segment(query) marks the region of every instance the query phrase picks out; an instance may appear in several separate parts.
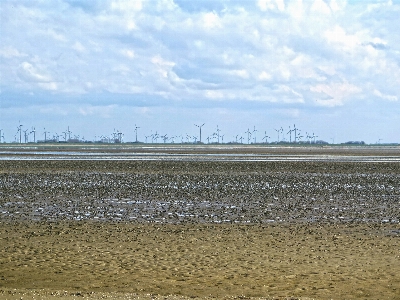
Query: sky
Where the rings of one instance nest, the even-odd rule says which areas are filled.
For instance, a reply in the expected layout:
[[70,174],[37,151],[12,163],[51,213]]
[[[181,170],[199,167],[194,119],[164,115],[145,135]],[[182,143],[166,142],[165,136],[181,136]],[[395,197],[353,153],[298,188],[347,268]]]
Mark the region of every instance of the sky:
[[[252,132],[250,142],[277,141],[279,128],[283,128],[278,139],[289,141],[295,137],[288,132],[296,126],[304,141],[309,136],[332,143],[363,140],[367,143],[400,143],[400,1],[300,0],[74,0],[0,0],[0,128],[6,142],[19,141],[18,126],[28,134],[35,128],[37,140],[59,135],[62,141],[69,127],[72,136],[92,140],[120,131],[125,142],[134,141],[136,126],[139,141],[151,141],[151,134],[165,135],[175,142],[199,139],[199,128],[194,125],[202,125],[202,142],[215,141],[213,134],[219,132],[221,142],[241,140],[248,143],[248,132]],[[27,141],[34,141],[31,133]]]

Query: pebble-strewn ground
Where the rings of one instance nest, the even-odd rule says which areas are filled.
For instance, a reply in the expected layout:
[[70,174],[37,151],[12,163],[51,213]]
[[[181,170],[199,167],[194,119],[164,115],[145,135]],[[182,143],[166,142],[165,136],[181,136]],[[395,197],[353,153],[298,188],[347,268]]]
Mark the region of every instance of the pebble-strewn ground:
[[0,219],[10,221],[37,220],[114,220],[142,222],[181,223],[246,223],[326,221],[331,222],[399,222],[400,208],[400,163],[282,162],[168,162],[149,161],[145,162],[129,161],[125,162],[117,161],[100,162],[94,161],[2,161],[0,166],[3,171],[0,175]]
[[266,299],[400,299],[400,162],[286,161],[174,161],[0,160],[0,299],[165,299],[195,298],[200,299],[243,299],[247,297]]

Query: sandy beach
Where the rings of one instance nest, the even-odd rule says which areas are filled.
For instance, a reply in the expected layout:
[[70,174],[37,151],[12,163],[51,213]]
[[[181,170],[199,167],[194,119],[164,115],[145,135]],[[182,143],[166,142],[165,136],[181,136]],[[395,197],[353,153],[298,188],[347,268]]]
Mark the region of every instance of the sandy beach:
[[206,161],[201,162],[151,161],[40,161],[36,160],[18,161],[2,160],[0,166],[0,299],[248,299],[400,299],[399,163],[381,162],[230,162]]
[[[115,293],[135,294],[143,297],[147,294],[166,296],[173,295],[202,298],[206,297],[223,298],[238,296],[275,298],[282,299],[286,297],[307,297],[313,299],[398,299],[400,283],[400,261],[398,225],[281,225],[277,226],[241,225],[140,225],[121,223],[104,223],[75,222],[69,223],[0,224],[1,242],[0,298],[18,300],[20,296],[33,297],[35,292],[43,296],[71,299],[78,294],[91,298],[101,295],[111,296]],[[13,289],[30,291],[22,295],[18,293],[11,297]],[[121,294],[116,294],[112,297],[128,297]],[[66,295],[61,291],[69,291]]]

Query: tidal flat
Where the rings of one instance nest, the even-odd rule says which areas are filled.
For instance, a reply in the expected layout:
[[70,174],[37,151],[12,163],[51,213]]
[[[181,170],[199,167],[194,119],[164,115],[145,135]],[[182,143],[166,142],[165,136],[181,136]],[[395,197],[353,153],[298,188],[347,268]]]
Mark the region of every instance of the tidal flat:
[[149,160],[131,161],[117,160],[33,160],[0,160],[0,299],[164,299],[209,299],[259,298],[266,299],[400,299],[400,162],[298,161],[171,161]]

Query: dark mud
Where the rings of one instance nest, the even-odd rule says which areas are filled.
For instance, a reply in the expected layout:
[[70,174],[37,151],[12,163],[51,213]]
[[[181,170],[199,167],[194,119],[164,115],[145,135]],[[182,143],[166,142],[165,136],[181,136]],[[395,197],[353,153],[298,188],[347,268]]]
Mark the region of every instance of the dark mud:
[[151,161],[0,161],[0,221],[42,221],[85,220],[171,223],[260,223],[283,222],[351,222],[398,223],[400,212],[400,163],[328,162],[227,162],[211,161],[205,162]]

